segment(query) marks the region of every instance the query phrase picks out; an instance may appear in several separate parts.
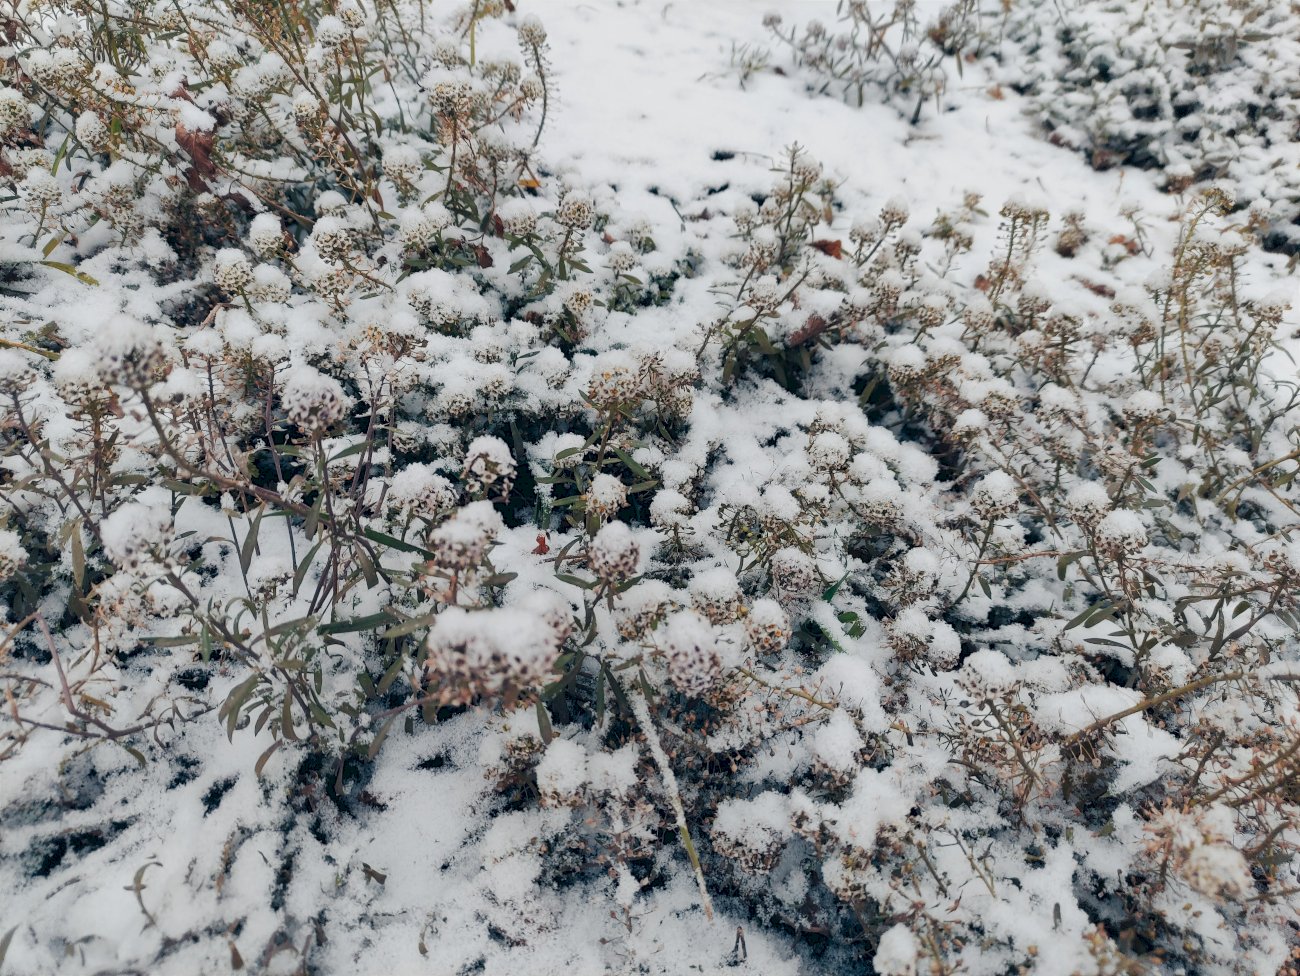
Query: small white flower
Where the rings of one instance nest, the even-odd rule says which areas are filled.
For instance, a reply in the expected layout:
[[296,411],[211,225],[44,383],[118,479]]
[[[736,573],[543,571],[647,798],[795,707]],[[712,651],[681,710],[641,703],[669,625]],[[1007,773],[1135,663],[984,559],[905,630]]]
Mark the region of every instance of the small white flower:
[[1014,479],[1004,471],[994,471],[985,476],[976,486],[972,494],[971,503],[973,509],[986,521],[992,521],[1006,517],[1017,509],[1019,502],[1019,489]]
[[1138,514],[1130,510],[1116,509],[1105,516],[1097,526],[1096,532],[1099,545],[1106,554],[1113,558],[1134,554],[1146,546],[1148,540],[1146,528]]
[[334,47],[345,42],[350,37],[351,31],[341,18],[331,15],[324,15],[317,23],[315,35],[317,42],[326,47]]
[[88,149],[95,152],[101,149],[107,144],[109,137],[109,130],[97,113],[88,110],[79,115],[75,124],[75,132],[78,140]]
[[607,473],[599,473],[593,477],[585,496],[587,510],[602,519],[607,519],[627,504],[627,487],[616,477]]
[[13,130],[22,128],[30,124],[31,118],[29,105],[19,90],[9,87],[0,88],[0,135],[4,135]]
[[744,599],[736,575],[724,567],[716,567],[697,574],[690,582],[689,589],[692,606],[712,623],[721,624],[735,622],[744,611]]
[[567,228],[574,230],[582,230],[591,226],[594,220],[595,210],[590,198],[578,191],[571,191],[566,196],[555,212],[555,218],[558,223]]
[[227,293],[236,294],[246,289],[253,279],[253,268],[247,256],[240,250],[233,248],[225,248],[217,252],[214,268],[214,282]]
[[128,502],[112,512],[100,525],[100,535],[105,555],[121,568],[129,571],[140,567],[156,556],[164,553],[174,534],[171,514],[165,505]]
[[714,630],[706,619],[691,611],[681,611],[671,615],[664,626],[660,640],[670,681],[683,694],[698,695],[705,693],[717,683],[721,676],[721,659]]
[[498,208],[497,213],[501,220],[505,233],[514,237],[523,237],[533,233],[536,229],[538,217],[534,208],[524,198],[510,198],[502,203]]
[[384,152],[382,164],[385,175],[397,185],[407,185],[413,183],[421,171],[422,166],[419,152],[413,146],[391,146]]
[[598,578],[607,583],[614,583],[635,575],[640,562],[640,547],[628,526],[622,522],[614,521],[603,526],[592,540],[588,550],[588,563]]
[[0,529],[0,583],[13,577],[26,563],[28,556],[27,552],[21,543],[21,538],[16,531],[5,529]]
[[501,496],[507,495],[516,473],[516,464],[505,442],[496,437],[480,436],[470,443],[466,452],[464,475],[468,490],[475,495],[493,492]]
[[1086,529],[1093,529],[1111,509],[1111,500],[1104,486],[1098,482],[1083,482],[1071,490],[1066,499],[1066,504],[1072,518],[1077,524]]
[[819,579],[815,564],[811,558],[797,548],[788,547],[779,550],[772,555],[769,567],[774,588],[781,594],[793,597],[805,596],[818,587]]
[[255,253],[264,258],[272,257],[284,247],[284,234],[279,219],[273,214],[265,212],[255,216],[249,228],[248,243]]
[[289,423],[311,434],[319,434],[338,423],[344,416],[350,401],[338,381],[308,366],[299,366],[286,377],[281,390],[281,403]]

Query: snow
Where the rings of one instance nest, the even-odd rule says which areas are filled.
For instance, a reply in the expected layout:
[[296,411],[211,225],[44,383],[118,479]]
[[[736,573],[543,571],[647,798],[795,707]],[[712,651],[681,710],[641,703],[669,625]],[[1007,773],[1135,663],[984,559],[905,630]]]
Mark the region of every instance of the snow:
[[[1285,251],[1295,210],[1292,14],[1258,5],[1259,38],[1232,4],[1213,38],[1172,4],[1024,2],[986,13],[987,49],[963,62],[946,55],[904,86],[873,73],[862,104],[819,93],[816,63],[795,64],[754,3],[682,4],[611,0],[484,17],[429,8],[432,36],[406,50],[378,9],[344,0],[303,41],[317,81],[376,38],[391,46],[355,118],[383,124],[338,179],[318,91],[301,89],[284,58],[226,28],[193,50],[232,69],[200,86],[194,51],[157,47],[134,75],[85,61],[77,13],[39,18],[10,47],[23,71],[0,90],[5,282],[0,292],[0,654],[7,705],[0,729],[0,877],[15,907],[5,972],[214,971],[227,965],[259,972],[862,972],[1072,973],[1135,963],[1114,919],[1135,913],[1173,972],[1272,971],[1283,963],[1294,889],[1295,798],[1258,774],[1297,734],[1285,691],[1295,666],[1294,408],[1286,402],[1296,324]],[[204,143],[249,125],[257,137],[202,187]],[[1244,209],[1190,220],[1211,170]],[[65,92],[85,81],[74,112],[52,109],[47,149],[37,84]],[[786,26],[818,18],[838,32],[834,2],[779,3]],[[507,89],[521,98],[473,134],[459,124]],[[1029,226],[1038,251],[999,279],[998,263]],[[1164,312],[1179,286],[1212,294],[1181,320]],[[1171,269],[1180,246],[1233,271]],[[914,89],[948,80],[912,125]],[[931,49],[922,31],[898,48],[903,64]]]
[[1139,550],[1147,543],[1147,530],[1140,516],[1134,511],[1123,509],[1115,509],[1104,516],[1097,527],[1097,534],[1102,543],[1122,551]]
[[881,936],[873,960],[874,967],[881,976],[915,976],[917,971],[918,953],[917,940],[909,928],[901,924],[897,924],[887,929]]
[[166,544],[172,533],[171,511],[156,495],[154,503],[134,502],[118,508],[101,524],[100,535],[104,550],[109,559],[126,568],[138,566]]

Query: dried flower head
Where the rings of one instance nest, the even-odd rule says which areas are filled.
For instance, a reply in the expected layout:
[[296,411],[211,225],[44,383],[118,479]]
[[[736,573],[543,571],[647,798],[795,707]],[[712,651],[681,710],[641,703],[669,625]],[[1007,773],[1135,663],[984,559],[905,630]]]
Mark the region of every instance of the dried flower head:
[[640,548],[630,529],[624,522],[612,521],[603,526],[591,541],[588,551],[588,562],[592,570],[601,581],[608,584],[618,583],[636,574],[640,559]]
[[285,377],[281,387],[281,405],[287,421],[310,435],[318,436],[340,422],[345,415],[350,402],[338,381],[306,365],[296,368]]

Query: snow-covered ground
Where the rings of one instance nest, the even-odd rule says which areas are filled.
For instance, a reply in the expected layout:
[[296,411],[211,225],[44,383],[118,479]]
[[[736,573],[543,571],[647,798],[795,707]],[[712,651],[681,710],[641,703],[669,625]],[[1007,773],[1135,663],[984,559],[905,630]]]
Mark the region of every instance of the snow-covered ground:
[[[523,251],[488,232],[477,270],[393,277],[403,252],[386,224],[365,265],[391,286],[335,308],[294,277],[295,299],[207,301],[197,318],[183,304],[221,271],[239,237],[203,243],[191,267],[151,280],[175,256],[158,233],[120,246],[98,222],[43,254],[96,280],[95,287],[49,265],[0,294],[0,392],[26,405],[1,420],[0,542],[26,557],[37,596],[0,577],[0,683],[8,687],[0,758],[0,973],[836,973],[1280,972],[1296,940],[1296,722],[1294,487],[1259,475],[1288,469],[1299,412],[1286,400],[1297,319],[1288,260],[1242,232],[1230,315],[1219,270],[1167,275],[1182,254],[1238,233],[1249,212],[1238,205],[1188,230],[1197,188],[1171,194],[1164,169],[1089,165],[1089,156],[1046,139],[1039,106],[1014,90],[1025,66],[973,56],[919,123],[870,93],[863,106],[807,91],[812,74],[773,44],[763,14],[835,24],[835,2],[520,0],[547,30],[551,88],[530,198],[545,217],[585,192],[605,221],[579,241],[598,306],[573,316],[575,283],[526,301],[504,271]],[[442,475],[460,513],[388,550],[324,611],[307,592],[332,571],[313,547],[312,494],[207,477],[207,443],[168,460],[154,435],[183,429],[182,403],[202,397],[210,348],[263,356],[309,406],[295,431],[332,409],[320,390],[363,401],[367,369],[418,376],[399,397],[410,452],[392,442],[373,458],[375,484],[426,493]],[[287,692],[271,718],[228,708],[248,662],[200,623],[189,589],[207,609],[257,593],[262,615],[232,616],[278,676],[273,640],[301,622],[321,647],[320,701],[353,710],[327,729]],[[771,197],[796,143],[829,189],[785,267],[746,274],[754,207]],[[122,430],[110,488],[92,487],[74,393],[109,358],[133,362],[146,335],[164,335],[169,374],[153,386],[117,376],[103,421]],[[1196,322],[1227,335],[1249,318],[1256,397],[1222,385],[1240,415],[1183,393],[1181,375],[1221,376]],[[1182,358],[1160,371],[1123,326],[1172,302],[1186,280]],[[536,679],[404,709],[469,654]],[[419,572],[428,552],[480,533],[496,546],[448,589]],[[325,444],[350,482],[366,426],[340,408]],[[593,392],[633,374],[649,376],[623,433]],[[999,280],[996,265],[1020,216],[1041,235],[1031,259]],[[788,357],[725,344],[769,290],[764,339]],[[9,263],[32,262],[49,235],[15,219],[2,238]],[[360,533],[407,532],[374,491],[355,503]],[[591,486],[564,482],[564,444],[600,446]],[[412,650],[389,669],[380,632],[427,613]],[[626,253],[635,283],[666,281],[662,298],[619,302],[615,255]],[[497,463],[543,483],[534,499],[491,495]],[[906,224],[875,237],[878,256],[848,269],[877,214],[902,207]],[[249,378],[254,408],[230,421],[253,445],[274,398]],[[477,32],[478,58],[513,50],[515,15]],[[799,331],[866,302],[859,324],[808,343]],[[573,682],[543,706],[532,700],[561,650]],[[419,212],[390,179],[377,181],[388,222]],[[948,252],[935,221],[963,211],[964,246]],[[736,53],[771,47],[768,66],[742,79]],[[1087,226],[1077,252],[1056,243],[1070,211]],[[418,279],[437,295],[422,319],[404,303]],[[587,333],[562,343],[538,324],[578,320]],[[484,635],[458,643],[458,599]],[[414,354],[383,347],[374,331],[413,338]],[[741,541],[744,514],[779,543]],[[472,327],[434,327],[440,300]],[[326,252],[323,205],[307,250]],[[488,469],[486,495],[473,488],[477,451]],[[1255,444],[1239,432],[1275,412]],[[564,521],[570,488],[587,508]],[[274,422],[297,415],[280,392]],[[47,318],[59,343],[34,339]],[[927,22],[948,5],[917,3]],[[879,304],[896,276],[895,310]],[[204,501],[184,483],[215,485]]]

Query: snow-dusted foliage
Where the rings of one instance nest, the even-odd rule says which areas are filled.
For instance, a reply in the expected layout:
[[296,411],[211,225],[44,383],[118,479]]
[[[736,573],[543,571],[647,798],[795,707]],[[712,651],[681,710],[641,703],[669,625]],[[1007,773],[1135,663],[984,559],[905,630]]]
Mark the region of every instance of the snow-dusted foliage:
[[944,93],[964,86],[963,65],[980,57],[991,60],[991,91],[1001,98],[1005,87],[1027,96],[1026,107],[1054,144],[1080,150],[1098,170],[1126,164],[1158,170],[1172,193],[1218,179],[1231,179],[1243,199],[1243,218],[1264,232],[1267,247],[1294,256],[1300,251],[1300,86],[1293,66],[1300,57],[1300,13],[1293,4],[1266,0],[998,0],[961,0],[921,5],[912,0],[840,0],[831,25],[815,18],[788,22],[775,13],[763,20],[775,44],[747,46],[733,53],[733,66],[744,78],[781,64],[781,53],[789,54],[811,90],[863,104],[876,91],[918,123],[928,102],[942,108]]
[[[54,1],[5,12],[0,121],[0,685],[0,878],[17,909],[0,920],[0,962],[7,972],[501,973],[1040,974],[1293,972],[1300,830],[1299,490],[1300,392],[1285,351],[1294,322],[1266,222],[1241,215],[1263,190],[1229,168],[1219,184],[1173,180],[1113,212],[1016,193],[951,192],[826,165],[795,144],[766,157],[683,140],[655,150],[686,155],[637,196],[635,165],[614,176],[586,133],[562,164],[547,158],[567,79],[541,23],[509,2],[83,4]],[[974,53],[1004,25],[1059,30],[1054,4],[990,13],[960,3],[927,31],[912,3],[843,6],[848,40],[809,27],[791,37],[812,71],[857,63],[855,102],[883,87],[912,159],[930,152],[920,114],[960,65],[996,90]],[[801,121],[805,85],[770,74],[764,93]]]
[[[836,95],[860,106],[877,91],[917,123],[929,101],[938,106],[950,82],[949,69],[960,75],[963,58],[973,56],[987,41],[985,20],[997,24],[999,15],[985,11],[981,0],[920,4],[913,0],[840,0],[835,7],[835,22],[829,25],[818,18],[790,25],[777,13],[769,13],[763,21],[782,49],[790,51],[813,91]],[[744,76],[769,66],[770,53],[765,49],[739,50],[732,59]]]
[[1270,228],[1269,246],[1295,255],[1300,244],[1300,178],[1296,172],[1300,154],[1300,85],[1293,67],[1300,56],[1300,12],[1293,4],[1259,0],[1158,0],[1148,3],[1030,0],[1016,6],[1008,20],[1007,37],[1014,42],[1004,56],[1003,82],[1027,91],[1033,109],[1056,143],[1087,152],[1094,167],[1110,167],[1122,162],[1161,169],[1170,188],[1179,191],[1196,182],[1230,177],[1251,210],[1248,218]]

